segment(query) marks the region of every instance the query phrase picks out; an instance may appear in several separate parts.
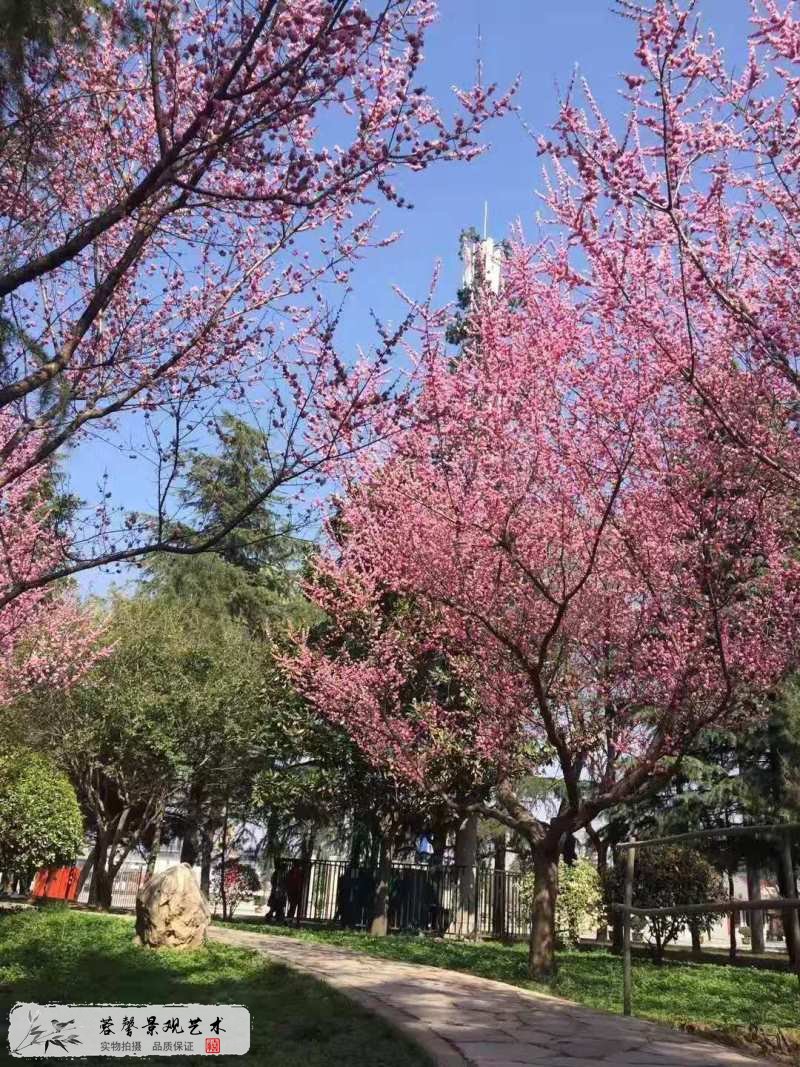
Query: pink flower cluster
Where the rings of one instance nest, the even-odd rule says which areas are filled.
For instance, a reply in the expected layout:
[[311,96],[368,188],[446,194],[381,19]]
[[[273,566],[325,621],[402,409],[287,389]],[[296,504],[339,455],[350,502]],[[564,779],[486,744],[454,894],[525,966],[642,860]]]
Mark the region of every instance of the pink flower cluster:
[[[103,654],[101,639],[104,625],[64,589],[34,588],[12,599],[0,612],[0,706],[38,686],[47,685],[58,689],[73,683]],[[0,584],[11,589],[21,582],[33,580],[63,559],[65,546],[51,521],[47,499],[47,469],[40,466],[27,469],[25,475],[0,491]],[[16,430],[16,421],[6,413],[0,413],[0,445]],[[35,440],[28,439],[28,448],[36,448]]]
[[[59,43],[50,57],[32,56],[24,73],[24,95],[0,86],[0,104],[9,131],[0,160],[0,291],[4,317],[16,327],[4,337],[4,379],[0,386],[0,410],[13,404],[23,417],[2,454],[1,485],[94,428],[113,429],[126,412],[139,410],[168,423],[161,437],[196,432],[219,402],[229,405],[251,395],[273,439],[278,483],[319,471],[327,458],[355,446],[384,403],[388,389],[384,349],[356,363],[338,356],[332,343],[332,318],[320,287],[325,282],[347,283],[352,266],[376,240],[373,193],[404,207],[392,177],[401,170],[420,170],[439,160],[468,159],[481,150],[477,138],[486,119],[508,109],[509,99],[482,87],[458,94],[460,113],[447,123],[417,79],[424,34],[436,13],[430,0],[384,0],[375,10],[322,0],[263,5],[145,0],[132,11],[144,21],[132,29],[130,3],[118,0],[90,25],[87,41]],[[171,450],[154,429],[149,440],[159,464]]]
[[[326,305],[331,280],[344,287],[355,262],[382,238],[376,232],[375,194],[398,207],[408,206],[396,186],[397,173],[476,155],[484,121],[509,109],[509,99],[488,86],[457,93],[458,113],[447,121],[418,80],[424,37],[437,11],[431,0],[383,0],[373,5],[317,0],[249,3],[227,0],[116,0],[86,14],[86,32],[56,42],[51,51],[30,50],[19,84],[0,84],[3,137],[0,158],[0,307],[2,338],[0,485],[5,537],[0,626],[9,642],[46,599],[37,588],[91,566],[131,559],[179,540],[179,456],[195,444],[221,404],[230,409],[246,397],[258,410],[277,487],[324,478],[326,465],[386,435],[399,411],[387,373],[388,345],[357,361],[340,357],[333,344],[334,313]],[[152,461],[156,524],[120,514],[107,486],[68,546],[49,541],[38,509],[24,510],[50,459],[98,430],[119,444],[119,426],[129,413],[143,414],[141,438],[130,451]]]
[[[371,757],[420,782],[445,745],[468,746],[471,759],[491,763],[499,776],[558,763],[569,787],[588,774],[607,798],[615,795],[679,754],[704,725],[733,725],[760,693],[780,679],[792,654],[800,589],[791,496],[782,477],[731,441],[637,320],[607,315],[564,280],[563,260],[517,243],[506,265],[501,297],[484,296],[470,322],[470,338],[457,361],[436,344],[424,354],[423,382],[410,428],[396,438],[388,458],[363,469],[338,507],[336,528],[345,532],[318,570],[310,592],[333,621],[325,643],[303,646],[293,668],[310,700],[349,730]],[[434,703],[408,702],[408,672],[428,643],[446,651],[449,669],[462,682],[466,696],[456,718]],[[387,590],[418,608],[412,616],[384,611]]]

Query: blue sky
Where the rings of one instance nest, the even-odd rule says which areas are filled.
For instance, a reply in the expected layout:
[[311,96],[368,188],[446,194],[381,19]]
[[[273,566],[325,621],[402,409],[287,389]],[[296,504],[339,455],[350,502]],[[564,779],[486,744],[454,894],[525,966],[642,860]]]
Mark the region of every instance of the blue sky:
[[[610,12],[610,0],[440,0],[440,20],[428,35],[422,81],[447,111],[451,85],[467,86],[473,83],[480,50],[485,80],[507,85],[519,74],[523,81],[517,98],[520,114],[493,125],[487,131],[488,152],[468,165],[444,164],[403,180],[400,189],[415,205],[414,211],[385,211],[382,224],[385,233],[401,227],[404,239],[390,247],[373,252],[357,270],[340,329],[339,344],[345,354],[373,340],[370,309],[386,320],[399,317],[400,309],[391,287],[397,285],[414,296],[424,295],[436,262],[441,261],[441,296],[448,299],[461,282],[457,240],[463,227],[482,225],[485,200],[489,204],[489,233],[500,239],[518,219],[533,237],[536,192],[541,186],[541,165],[526,126],[535,133],[546,132],[556,115],[558,87],[564,88],[576,65],[587,78],[599,102],[611,116],[622,116],[622,104],[618,95],[620,72],[634,70],[634,26]],[[89,500],[94,497],[98,475],[107,468],[116,503],[140,510],[153,509],[141,470],[93,447],[82,449],[72,457],[69,467],[75,490]],[[742,64],[747,0],[701,0],[702,24],[712,26],[734,62]],[[96,572],[81,577],[82,589],[100,592],[109,585],[110,577]]]

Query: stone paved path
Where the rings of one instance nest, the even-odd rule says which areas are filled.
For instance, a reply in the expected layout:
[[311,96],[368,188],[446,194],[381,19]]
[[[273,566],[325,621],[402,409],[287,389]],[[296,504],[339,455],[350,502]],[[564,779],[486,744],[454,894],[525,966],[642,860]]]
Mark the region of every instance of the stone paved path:
[[584,1008],[573,1003],[477,977],[446,970],[379,959],[340,948],[290,938],[213,927],[208,931],[213,939],[257,950],[325,981],[367,1009],[387,1019],[423,1047],[439,1067],[510,1067],[514,1065],[546,1065],[550,1067],[585,1067],[597,1063],[627,1067],[769,1067],[770,1060],[758,1059],[637,1019],[629,1019]]

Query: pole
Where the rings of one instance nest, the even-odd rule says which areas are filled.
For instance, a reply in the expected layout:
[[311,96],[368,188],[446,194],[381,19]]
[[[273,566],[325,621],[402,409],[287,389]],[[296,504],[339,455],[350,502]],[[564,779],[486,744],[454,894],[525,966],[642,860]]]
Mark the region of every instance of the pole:
[[480,915],[480,904],[481,890],[480,877],[481,873],[476,861],[475,867],[474,888],[474,898],[475,908],[473,932],[473,939],[477,940],[479,935]]
[[623,1014],[630,1017],[632,1011],[632,978],[631,955],[631,914],[635,857],[635,847],[627,850],[624,887],[623,951]]
[[[639,916],[646,919],[660,916],[681,915],[693,915],[709,913],[728,915],[732,912],[746,911],[748,907],[760,911],[796,910],[800,905],[800,900],[781,898],[760,900],[734,899],[723,903],[712,902],[697,904],[678,904],[668,907],[631,907],[630,911],[633,916]],[[620,914],[626,910],[623,903],[614,902],[611,907]]]
[[[729,928],[729,961],[733,966],[736,962],[737,948],[736,923],[736,911],[731,911],[728,916]],[[729,902],[735,900],[735,886],[733,873],[729,869],[728,874]]]
[[623,842],[615,846],[617,852],[626,850],[630,848],[640,848],[652,846],[660,846],[693,840],[703,840],[721,837],[729,837],[755,834],[774,835],[781,833],[800,832],[800,823],[785,823],[787,824],[737,825],[717,828],[712,830],[696,831],[663,837]]
[[[782,837],[781,859],[786,887],[785,896],[787,900],[797,900],[797,887],[792,852],[792,845],[791,834],[787,832]],[[789,912],[787,927],[787,950],[794,948],[790,954],[793,958],[794,968],[800,982],[800,910],[795,909]],[[800,908],[800,900],[797,907]]]

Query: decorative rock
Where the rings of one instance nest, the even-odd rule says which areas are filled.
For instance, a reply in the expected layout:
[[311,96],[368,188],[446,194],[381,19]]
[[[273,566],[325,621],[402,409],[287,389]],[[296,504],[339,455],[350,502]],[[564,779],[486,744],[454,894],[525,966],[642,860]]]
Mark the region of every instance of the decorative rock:
[[189,864],[181,864],[167,869],[151,878],[138,892],[136,902],[136,931],[142,944],[154,948],[167,947],[188,949],[200,947],[203,943],[211,915],[208,903]]

